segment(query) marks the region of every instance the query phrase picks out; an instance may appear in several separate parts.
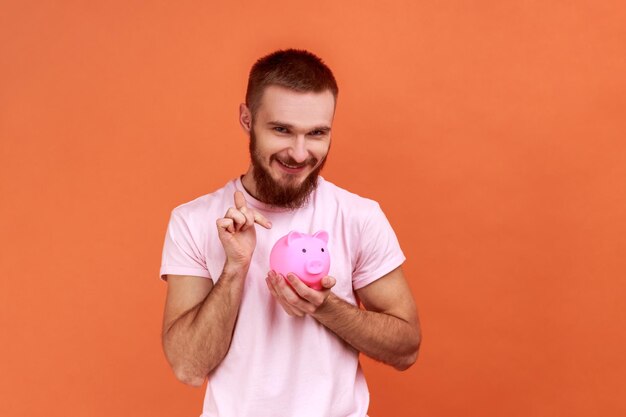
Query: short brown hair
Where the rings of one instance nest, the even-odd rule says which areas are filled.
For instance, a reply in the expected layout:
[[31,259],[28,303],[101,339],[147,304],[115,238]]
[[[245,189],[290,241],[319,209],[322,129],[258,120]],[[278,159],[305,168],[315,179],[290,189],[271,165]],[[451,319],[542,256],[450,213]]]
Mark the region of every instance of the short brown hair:
[[287,49],[274,52],[257,60],[250,71],[246,95],[246,104],[250,110],[253,117],[259,105],[264,91],[267,86],[274,85],[285,87],[300,92],[321,92],[330,90],[334,97],[336,103],[338,92],[337,83],[330,69],[325,65],[321,59],[312,53],[305,50]]

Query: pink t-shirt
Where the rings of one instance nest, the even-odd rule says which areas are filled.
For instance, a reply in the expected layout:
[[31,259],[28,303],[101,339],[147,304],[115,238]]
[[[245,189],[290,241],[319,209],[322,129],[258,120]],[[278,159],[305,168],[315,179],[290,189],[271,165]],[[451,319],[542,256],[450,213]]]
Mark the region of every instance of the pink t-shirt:
[[257,244],[246,280],[241,304],[230,348],[223,361],[209,376],[201,417],[287,416],[292,417],[364,417],[368,413],[369,393],[358,359],[358,352],[310,316],[290,317],[273,298],[265,284],[271,248],[278,239],[293,230],[311,234],[323,229],[329,233],[328,249],[331,260],[330,275],[338,281],[331,291],[356,307],[357,301],[354,290],[360,289],[400,266],[405,260],[394,231],[377,203],[337,187],[320,177],[307,206],[296,210],[276,209],[258,201],[245,191],[240,179],[233,180],[217,191],[176,207],[172,212],[165,239],[160,274],[189,275],[213,279],[214,283],[219,279],[225,260],[225,255],[217,233],[215,221],[224,216],[229,207],[234,206],[234,191],[242,190],[249,206],[253,206],[273,223],[272,229],[267,230],[257,225]]

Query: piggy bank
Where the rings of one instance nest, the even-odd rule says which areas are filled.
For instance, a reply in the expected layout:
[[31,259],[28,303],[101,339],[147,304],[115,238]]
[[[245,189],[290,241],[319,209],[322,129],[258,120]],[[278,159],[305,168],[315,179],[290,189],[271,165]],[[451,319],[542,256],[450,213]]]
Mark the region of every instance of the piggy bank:
[[323,231],[319,231],[312,235],[292,231],[279,239],[272,248],[270,255],[270,266],[272,270],[286,277],[287,273],[295,273],[308,287],[318,290],[322,290],[321,279],[328,274],[330,267],[330,258],[327,246],[329,236],[327,232]]

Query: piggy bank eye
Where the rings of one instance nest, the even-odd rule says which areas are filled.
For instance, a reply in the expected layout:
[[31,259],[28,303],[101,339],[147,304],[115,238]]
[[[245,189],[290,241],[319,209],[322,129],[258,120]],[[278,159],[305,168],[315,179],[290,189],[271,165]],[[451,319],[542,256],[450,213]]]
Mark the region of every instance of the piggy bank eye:
[[302,252],[305,253],[306,253],[306,249],[302,249]]
[[324,248],[321,248],[321,251],[324,252],[325,252]]

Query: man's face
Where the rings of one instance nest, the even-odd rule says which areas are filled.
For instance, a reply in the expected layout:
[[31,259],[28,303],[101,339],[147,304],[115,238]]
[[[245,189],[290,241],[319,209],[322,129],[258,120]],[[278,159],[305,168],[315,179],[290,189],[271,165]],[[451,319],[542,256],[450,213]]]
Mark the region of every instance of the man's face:
[[250,151],[257,198],[265,203],[280,207],[293,208],[303,207],[317,183],[317,178],[326,160],[331,141],[330,129],[333,121],[335,101],[331,91],[317,93],[309,92],[303,93],[276,86],[269,86],[265,90],[259,106],[254,117],[250,134]]

